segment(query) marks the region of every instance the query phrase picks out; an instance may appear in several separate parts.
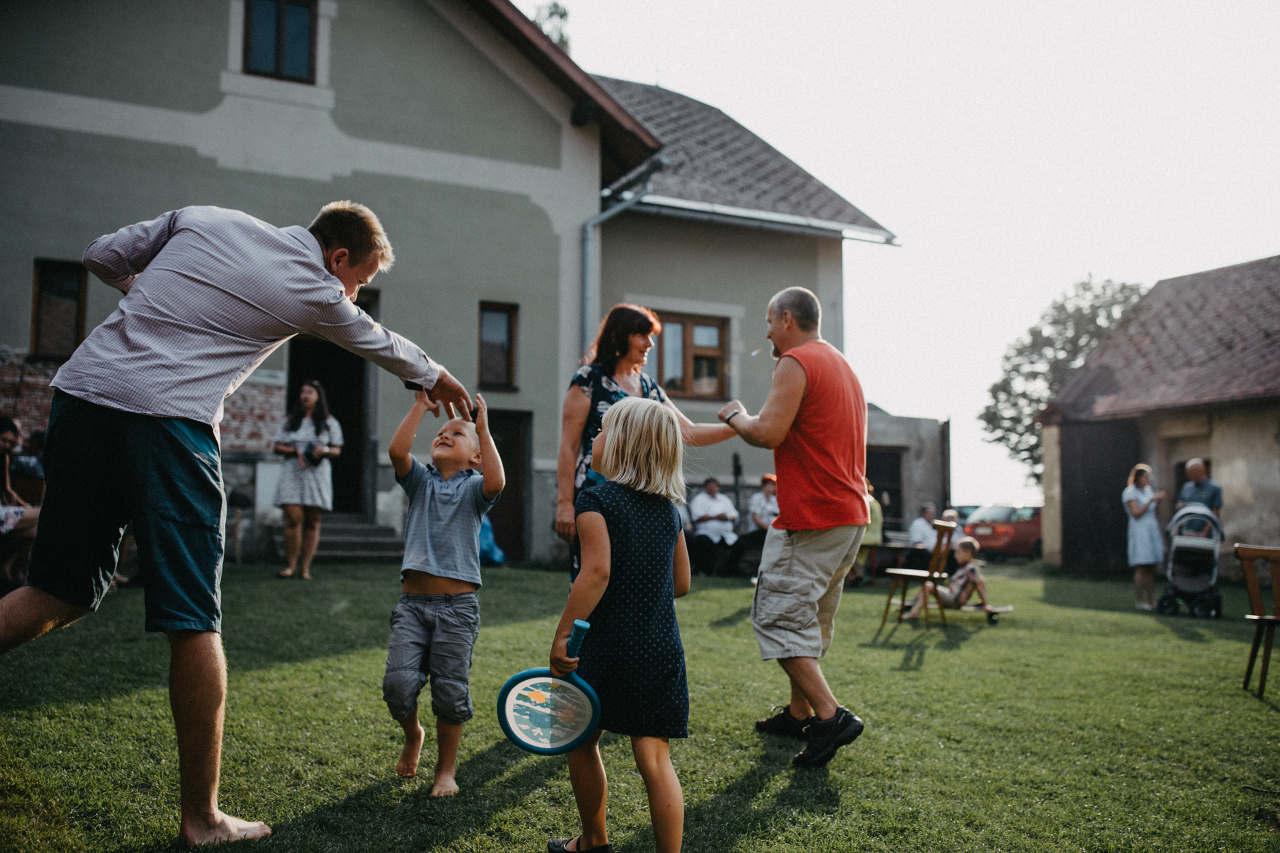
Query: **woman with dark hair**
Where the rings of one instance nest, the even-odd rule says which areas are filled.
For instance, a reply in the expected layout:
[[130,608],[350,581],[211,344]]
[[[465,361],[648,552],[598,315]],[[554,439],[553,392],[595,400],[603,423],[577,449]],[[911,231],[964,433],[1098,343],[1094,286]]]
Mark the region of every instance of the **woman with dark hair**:
[[1164,491],[1156,492],[1151,483],[1152,468],[1140,462],[1132,468],[1122,498],[1128,520],[1127,548],[1129,565],[1134,569],[1134,583],[1137,609],[1150,611],[1155,609],[1154,582],[1154,567],[1163,561],[1163,538],[1156,512],[1156,504],[1166,496]]
[[642,371],[662,325],[655,313],[645,307],[620,303],[612,309],[602,323],[595,342],[586,354],[586,364],[574,375],[563,403],[561,439],[557,463],[558,498],[555,525],[557,536],[569,543],[573,562],[570,578],[577,576],[579,561],[574,505],[578,494],[584,489],[605,482],[591,467],[592,442],[600,431],[604,415],[612,404],[629,396],[651,399],[671,408],[679,420],[683,442],[691,446],[705,446],[736,436],[731,426],[719,423],[695,424],[678,410],[657,382]]
[[333,492],[330,459],[338,457],[344,442],[340,425],[329,413],[325,391],[318,380],[303,382],[297,400],[273,439],[273,451],[285,457],[278,484],[274,504],[283,508],[285,524],[284,535],[287,567],[277,575],[282,578],[292,578],[297,572],[303,580],[311,580],[310,566],[318,545],[321,512],[332,510]]

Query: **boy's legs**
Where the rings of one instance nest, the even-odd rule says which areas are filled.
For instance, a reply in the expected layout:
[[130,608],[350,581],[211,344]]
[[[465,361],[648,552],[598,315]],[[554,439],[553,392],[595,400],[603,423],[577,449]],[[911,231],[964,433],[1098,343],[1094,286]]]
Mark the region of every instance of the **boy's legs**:
[[430,645],[430,627],[423,611],[423,604],[417,596],[403,596],[391,615],[391,631],[383,685],[383,698],[393,719],[401,725],[405,733],[404,747],[396,765],[397,775],[410,777],[416,774],[424,736],[418,713],[418,695],[427,681],[426,661]]
[[589,849],[609,843],[606,829],[607,779],[597,745],[601,733],[598,729],[584,744],[568,754],[567,759],[571,782],[582,828],[577,846],[578,850]]
[[425,734],[419,720],[416,705],[409,715],[398,721],[404,730],[405,740],[401,755],[396,765],[396,771],[399,776],[408,778],[416,775]]
[[682,843],[684,812],[684,803],[681,785],[670,760],[669,739],[653,737],[632,737],[632,746],[637,768],[645,783],[658,853],[678,853]]
[[456,761],[463,724],[474,715],[469,689],[469,673],[473,648],[478,635],[479,621],[478,599],[474,593],[465,594],[431,596],[434,621],[427,663],[431,681],[432,709],[436,717],[437,745],[437,759],[431,796],[436,797],[453,796],[459,789],[456,780]]
[[456,761],[463,725],[459,724],[451,724],[437,718],[436,723],[437,745],[437,760],[435,768],[431,796],[436,798],[454,796],[459,790],[456,780]]

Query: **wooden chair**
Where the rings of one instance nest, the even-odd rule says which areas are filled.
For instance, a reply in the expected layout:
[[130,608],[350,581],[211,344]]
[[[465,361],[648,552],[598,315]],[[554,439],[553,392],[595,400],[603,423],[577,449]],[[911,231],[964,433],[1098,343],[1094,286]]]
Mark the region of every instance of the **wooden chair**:
[[[1246,615],[1244,619],[1256,622],[1255,633],[1242,688],[1247,690],[1261,642],[1265,636],[1265,643],[1259,675],[1258,697],[1262,698],[1264,694],[1270,656],[1277,625],[1280,625],[1280,585],[1277,570],[1280,566],[1280,546],[1255,546],[1236,543],[1235,552],[1243,567],[1252,613]],[[1267,560],[1271,568],[1272,614],[1267,613],[1257,575],[1256,562],[1259,558]]]
[[[891,578],[891,584],[885,606],[881,624],[883,626],[895,593],[901,588],[898,621],[902,621],[902,614],[906,607],[907,590],[912,580],[931,581],[935,586],[933,594],[943,626],[946,627],[946,617],[940,596],[937,591],[937,586],[947,581],[948,575],[945,571],[952,537],[958,525],[953,522],[936,520],[931,523],[937,533],[937,537],[927,570],[903,568],[889,568],[884,573]],[[929,611],[930,604],[927,598],[921,603],[927,626],[931,626]]]

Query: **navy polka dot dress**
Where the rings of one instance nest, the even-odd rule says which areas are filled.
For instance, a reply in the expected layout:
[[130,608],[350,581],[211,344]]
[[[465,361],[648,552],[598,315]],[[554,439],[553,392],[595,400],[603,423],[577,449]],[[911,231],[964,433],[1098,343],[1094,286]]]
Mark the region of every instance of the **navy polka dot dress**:
[[580,651],[579,675],[598,693],[602,710],[600,728],[622,735],[673,738],[686,738],[689,702],[684,656],[675,613],[672,570],[674,550],[681,527],[676,507],[664,497],[646,494],[611,481],[583,491],[575,502],[576,513],[597,512],[603,516],[610,538],[611,566],[608,587],[588,620],[592,624]]

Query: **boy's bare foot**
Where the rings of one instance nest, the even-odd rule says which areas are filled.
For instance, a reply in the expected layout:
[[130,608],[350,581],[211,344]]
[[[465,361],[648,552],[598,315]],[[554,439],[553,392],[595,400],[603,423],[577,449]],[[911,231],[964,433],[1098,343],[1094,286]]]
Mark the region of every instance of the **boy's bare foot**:
[[312,575],[308,572],[303,572],[300,576],[302,580],[307,581],[312,580]]
[[239,819],[218,811],[209,822],[189,822],[184,818],[179,837],[180,844],[187,847],[205,844],[218,844],[244,840],[251,840],[271,836],[272,829],[264,823]]
[[434,779],[434,783],[430,793],[430,797],[437,798],[450,797],[456,795],[459,791],[459,787],[452,772],[446,772],[437,768]]
[[411,737],[407,733],[405,744],[401,755],[396,767],[396,773],[402,777],[409,778],[415,776],[418,767],[421,750],[424,738],[424,730],[419,724],[416,728],[416,736]]
[[288,568],[277,573],[277,577],[285,579],[291,578],[295,575],[295,570],[291,568]]

